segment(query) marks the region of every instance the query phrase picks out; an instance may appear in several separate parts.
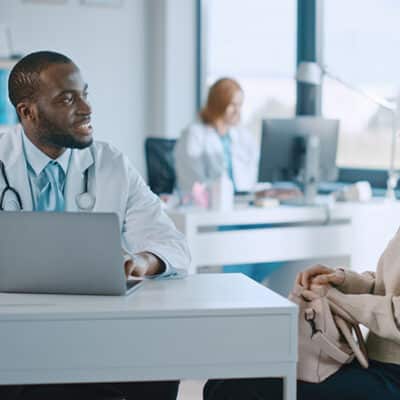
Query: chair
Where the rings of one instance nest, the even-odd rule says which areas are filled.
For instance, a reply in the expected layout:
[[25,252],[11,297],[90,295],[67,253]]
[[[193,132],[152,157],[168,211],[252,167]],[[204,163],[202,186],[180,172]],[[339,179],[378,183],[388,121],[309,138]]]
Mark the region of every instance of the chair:
[[146,164],[147,168],[148,180],[149,185],[152,191],[158,195],[162,193],[166,193],[169,194],[173,192],[176,180],[174,156],[174,148],[176,143],[176,139],[156,138],[151,137],[146,139],[145,144]]

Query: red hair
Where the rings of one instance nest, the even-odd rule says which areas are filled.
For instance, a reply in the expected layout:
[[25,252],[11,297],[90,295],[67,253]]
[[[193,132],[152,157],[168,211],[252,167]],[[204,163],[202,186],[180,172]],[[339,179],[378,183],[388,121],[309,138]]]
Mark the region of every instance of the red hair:
[[227,108],[232,101],[234,96],[238,91],[242,91],[242,89],[238,82],[230,78],[222,78],[218,80],[210,87],[206,104],[204,108],[200,112],[200,117],[203,123],[210,124],[214,123],[223,116]]

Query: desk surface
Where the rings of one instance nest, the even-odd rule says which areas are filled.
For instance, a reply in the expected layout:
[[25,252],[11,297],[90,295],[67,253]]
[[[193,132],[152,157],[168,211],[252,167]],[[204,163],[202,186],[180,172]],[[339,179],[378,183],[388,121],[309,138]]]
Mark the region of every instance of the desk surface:
[[274,207],[260,207],[244,205],[238,205],[229,211],[217,211],[210,209],[205,209],[198,207],[181,207],[174,209],[167,210],[167,213],[172,216],[184,216],[198,220],[213,221],[219,219],[223,221],[230,218],[256,218],[257,222],[261,218],[268,218],[275,219],[279,222],[289,219],[320,219],[325,217],[327,209],[335,218],[350,218],[356,209],[363,208],[371,208],[378,207],[381,209],[395,209],[400,207],[400,201],[387,201],[383,198],[374,198],[370,201],[365,203],[357,202],[335,202],[331,204],[328,202],[312,206],[282,205]]
[[[192,261],[189,272],[196,272],[200,267],[236,264],[248,264],[274,262],[282,262],[317,259],[323,259],[327,257],[346,257],[351,254],[351,224],[353,208],[353,204],[338,204],[331,207],[327,205],[321,206],[282,206],[271,208],[246,207],[223,212],[194,209],[180,209],[168,211],[170,216],[180,231],[186,236],[192,256]],[[228,228],[220,229],[221,225]]]
[[[204,266],[274,262],[292,262],[311,260],[346,264],[361,270],[374,269],[380,255],[400,224],[400,201],[391,202],[384,199],[374,199],[367,203],[345,203],[337,202],[330,207],[324,206],[307,207],[291,206],[282,206],[271,208],[243,207],[226,212],[222,212],[185,208],[167,211],[179,230],[184,233],[188,241],[192,256],[191,272],[195,272],[200,267]],[[230,229],[217,229],[221,226],[230,226]]]
[[295,383],[297,352],[297,306],[241,274],[207,274],[190,276],[182,280],[148,281],[129,297],[75,296],[0,294],[0,384],[38,384],[42,383],[128,381],[280,376],[285,378],[286,398],[295,399]]
[[223,212],[191,207],[168,210],[168,213],[178,226],[189,223],[199,226],[210,226],[232,224],[259,224],[263,223],[267,224],[282,223],[324,222],[328,219],[341,220],[351,219],[352,205],[348,203],[346,204],[339,204],[329,207],[327,205],[315,206],[290,206],[282,205],[277,207],[265,208],[250,206],[233,208],[233,210]]
[[77,319],[118,318],[166,317],[170,316],[177,317],[206,315],[211,316],[226,315],[278,313],[289,310],[295,312],[293,304],[286,299],[240,274],[203,274],[196,276],[189,276],[185,279],[167,280],[149,280],[129,296],[95,296],[14,294],[0,293],[0,321],[33,319],[38,320],[67,319],[72,318]]

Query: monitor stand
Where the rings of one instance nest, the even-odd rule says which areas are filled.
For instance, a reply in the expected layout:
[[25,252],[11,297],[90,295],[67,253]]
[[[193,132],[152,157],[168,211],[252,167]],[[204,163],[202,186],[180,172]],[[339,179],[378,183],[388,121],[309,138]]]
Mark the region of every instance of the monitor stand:
[[304,160],[303,188],[304,198],[304,205],[314,205],[316,202],[316,197],[318,193],[318,182],[320,162],[319,163],[320,151],[320,138],[316,135],[308,135],[306,138],[306,152]]
[[296,143],[298,147],[297,152],[303,153],[303,157],[300,158],[299,163],[300,163],[299,168],[298,182],[300,183],[304,197],[282,201],[280,204],[298,206],[308,206],[317,205],[316,199],[318,192],[318,184],[320,161],[319,163],[320,151],[320,138],[316,135],[305,135],[300,138],[301,140]]

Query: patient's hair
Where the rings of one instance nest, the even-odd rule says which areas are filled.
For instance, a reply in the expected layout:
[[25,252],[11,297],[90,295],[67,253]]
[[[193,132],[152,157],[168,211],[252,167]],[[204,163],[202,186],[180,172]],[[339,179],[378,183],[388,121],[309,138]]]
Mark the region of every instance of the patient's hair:
[[200,117],[203,123],[209,124],[213,124],[217,120],[223,116],[227,108],[231,102],[235,94],[239,91],[243,91],[241,87],[237,81],[233,79],[229,78],[221,78],[214,83],[209,89],[207,101],[205,106],[200,112]]
[[15,107],[24,99],[34,100],[37,93],[40,87],[40,73],[51,65],[54,64],[58,64],[73,63],[73,61],[67,57],[59,53],[48,51],[38,51],[30,54],[21,59],[11,70],[8,82],[9,98],[11,102]]

